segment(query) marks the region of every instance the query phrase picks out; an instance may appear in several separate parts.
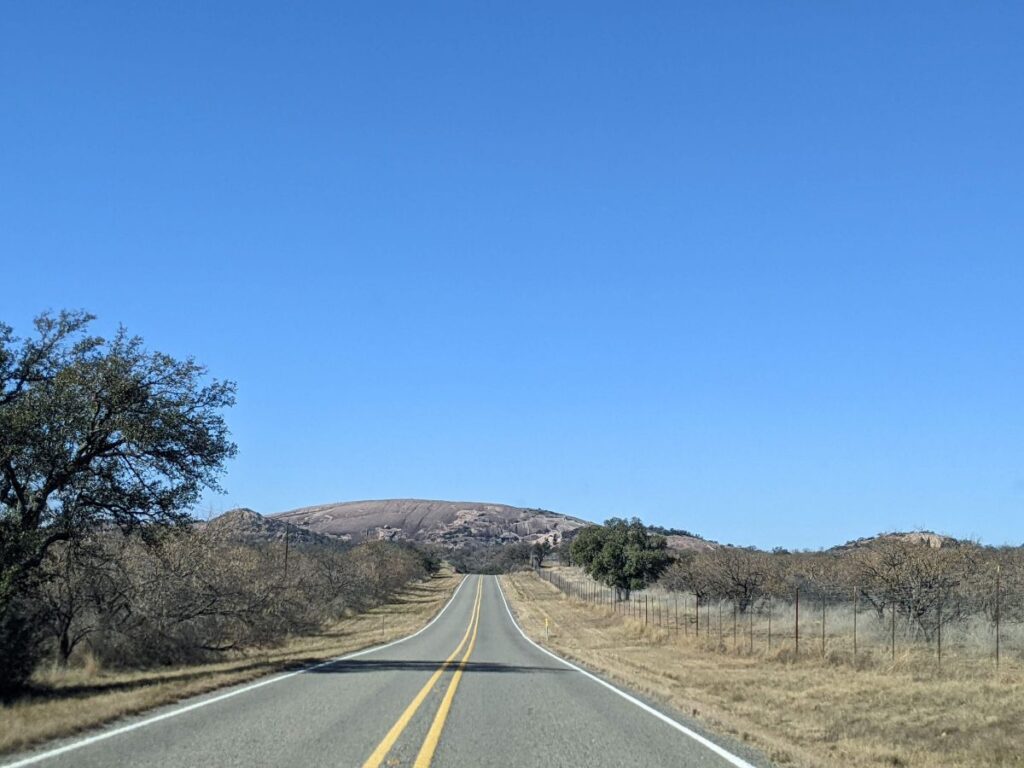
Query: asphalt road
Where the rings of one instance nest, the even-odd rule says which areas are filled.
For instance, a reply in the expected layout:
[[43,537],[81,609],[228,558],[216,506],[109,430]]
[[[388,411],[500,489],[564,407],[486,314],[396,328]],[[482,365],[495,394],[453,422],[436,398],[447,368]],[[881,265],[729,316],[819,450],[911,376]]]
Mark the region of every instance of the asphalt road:
[[676,721],[538,648],[524,637],[512,619],[494,576],[469,576],[437,618],[419,633],[396,643],[296,673],[191,700],[116,725],[87,738],[63,742],[8,759],[2,765],[186,767],[267,766],[455,766],[475,768],[490,766],[585,766],[589,768],[628,766],[749,766],[747,762]]

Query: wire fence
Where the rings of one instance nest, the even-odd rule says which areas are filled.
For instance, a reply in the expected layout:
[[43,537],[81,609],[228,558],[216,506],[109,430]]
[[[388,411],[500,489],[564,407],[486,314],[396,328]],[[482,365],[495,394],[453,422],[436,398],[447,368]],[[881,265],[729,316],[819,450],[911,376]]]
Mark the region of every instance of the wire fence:
[[860,667],[886,662],[940,670],[961,667],[966,670],[988,665],[995,669],[1024,671],[1024,623],[1018,611],[1006,612],[1005,605],[1017,606],[1016,595],[1006,595],[995,576],[992,600],[985,610],[965,611],[961,604],[945,608],[942,601],[918,611],[900,601],[867,600],[859,589],[853,588],[845,595],[825,591],[793,589],[789,594],[761,594],[749,599],[701,599],[692,593],[667,591],[656,587],[624,593],[594,581],[576,567],[544,567],[534,572],[566,595],[568,599],[600,607],[638,625],[643,630],[660,633],[664,638],[693,642],[714,651],[789,660],[818,659]]

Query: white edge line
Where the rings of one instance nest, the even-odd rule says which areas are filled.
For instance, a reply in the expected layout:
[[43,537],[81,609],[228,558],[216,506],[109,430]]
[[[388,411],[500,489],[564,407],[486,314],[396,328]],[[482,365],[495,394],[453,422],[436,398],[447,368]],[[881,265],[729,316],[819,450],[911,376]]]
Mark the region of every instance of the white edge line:
[[525,640],[544,653],[606,688],[694,740],[721,757],[737,768],[756,768],[751,764],[717,744],[608,682],[550,651],[537,643],[528,636],[516,620],[511,611],[497,576],[494,577],[509,616],[513,624]]
[[271,684],[326,666],[388,648],[416,637],[435,623],[454,601],[467,579],[465,575],[449,600],[435,616],[425,625],[413,633],[388,643],[368,648],[311,665],[301,669],[268,678],[255,683],[136,722],[117,728],[99,733],[72,743],[38,754],[27,757],[16,762],[1,764],[0,768],[19,768],[37,763],[78,749],[185,713],[241,694]]

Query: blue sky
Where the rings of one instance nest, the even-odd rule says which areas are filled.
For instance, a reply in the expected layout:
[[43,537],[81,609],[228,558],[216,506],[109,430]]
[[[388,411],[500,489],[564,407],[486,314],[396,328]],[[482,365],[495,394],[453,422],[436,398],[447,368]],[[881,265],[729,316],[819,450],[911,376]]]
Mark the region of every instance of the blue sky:
[[99,315],[103,332],[123,323],[163,352],[195,355],[217,376],[238,381],[240,401],[229,417],[240,450],[209,510],[245,505],[266,513],[333,500],[398,497],[489,500],[547,508],[592,519],[631,514],[734,543],[814,548],[885,530],[925,527],[995,543],[1024,541],[1024,59],[1024,9],[1017,3],[564,3],[466,4],[55,3],[8,4],[0,15],[0,317],[23,331],[42,308],[83,307]]

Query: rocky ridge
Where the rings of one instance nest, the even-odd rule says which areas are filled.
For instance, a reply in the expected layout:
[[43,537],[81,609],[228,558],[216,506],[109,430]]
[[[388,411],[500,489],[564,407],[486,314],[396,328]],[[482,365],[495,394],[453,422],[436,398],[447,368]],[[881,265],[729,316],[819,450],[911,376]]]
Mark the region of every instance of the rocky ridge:
[[418,543],[427,543],[456,548],[468,545],[548,542],[554,546],[571,538],[576,530],[590,524],[586,521],[546,510],[478,502],[456,502],[414,499],[359,501],[311,506],[273,515],[268,519],[290,524],[315,533],[347,541],[380,540],[407,540]]

